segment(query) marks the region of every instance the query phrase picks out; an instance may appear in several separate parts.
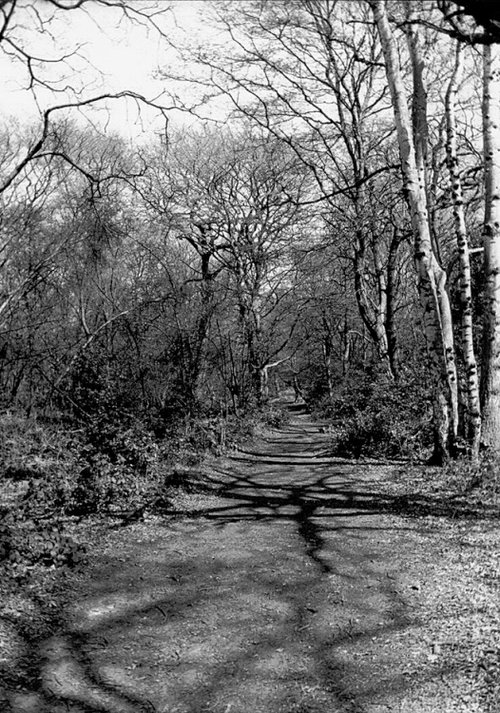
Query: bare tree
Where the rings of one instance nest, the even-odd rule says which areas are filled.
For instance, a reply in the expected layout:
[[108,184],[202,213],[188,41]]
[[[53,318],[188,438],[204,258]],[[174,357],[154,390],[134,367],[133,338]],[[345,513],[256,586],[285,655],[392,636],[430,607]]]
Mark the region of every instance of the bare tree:
[[[376,177],[383,173],[390,175],[395,166],[387,165],[380,148],[393,131],[393,126],[383,118],[388,105],[386,87],[380,80],[382,73],[380,47],[366,20],[366,9],[360,3],[309,0],[299,3],[252,3],[236,7],[226,3],[215,5],[218,22],[234,45],[237,55],[220,57],[202,48],[193,54],[209,74],[207,81],[197,80],[203,89],[225,93],[239,110],[289,146],[311,173],[317,183],[318,195],[315,200],[331,206],[332,223],[339,214],[337,203],[342,203],[342,212],[348,211],[352,224],[351,257],[355,266],[357,300],[361,316],[388,374],[394,378],[397,371],[394,333],[389,337],[386,330],[395,317],[390,312],[395,302],[387,299],[387,286],[393,278],[385,272],[394,262],[388,259],[387,246],[382,234],[377,234],[377,221],[368,219],[371,197],[376,189]],[[366,280],[370,270],[378,278]],[[400,244],[397,240],[392,247],[397,250]]]
[[[242,130],[226,131],[221,137],[210,131],[196,140],[185,154],[183,171],[189,170],[177,185],[177,195],[170,204],[177,212],[179,238],[188,242],[200,258],[199,276],[205,308],[210,306],[213,296],[206,291],[212,289],[214,275],[222,269],[229,275],[233,303],[237,308],[252,396],[259,403],[266,399],[267,371],[286,346],[289,336],[283,330],[281,311],[290,290],[292,264],[288,262],[287,254],[300,238],[303,227],[303,217],[300,206],[301,198],[308,190],[307,179],[293,155],[279,142],[245,126]],[[206,335],[207,323],[205,317],[198,326]]]
[[473,457],[478,457],[481,431],[481,414],[479,394],[479,378],[474,345],[472,290],[469,239],[464,206],[464,193],[458,155],[458,133],[456,111],[457,92],[463,73],[463,48],[458,42],[456,46],[455,63],[446,94],[446,121],[447,135],[446,150],[453,204],[453,212],[459,264],[461,335],[461,339],[465,365],[467,384],[466,389],[470,431],[469,440]]
[[[140,107],[148,105],[157,110],[167,122],[168,112],[175,105],[166,104],[159,99],[150,99],[134,91],[121,91],[117,93],[91,91],[80,78],[83,66],[91,69],[95,80],[98,71],[84,55],[82,48],[84,43],[77,43],[71,49],[62,49],[63,37],[56,36],[53,26],[61,30],[58,19],[68,17],[76,23],[83,12],[91,14],[94,7],[107,8],[114,23],[119,16],[133,23],[142,23],[163,34],[163,30],[156,21],[160,11],[155,4],[142,2],[140,6],[125,0],[95,0],[91,3],[86,0],[46,0],[42,3],[33,3],[20,0],[4,0],[0,6],[0,52],[22,73],[25,83],[24,90],[32,95],[39,110],[40,123],[27,145],[20,145],[17,153],[11,153],[10,166],[5,166],[0,186],[0,192],[5,191],[32,162],[46,155],[55,123],[72,113],[83,112],[88,108],[104,105],[116,100],[133,100],[140,112]],[[41,37],[50,39],[50,50],[44,45],[37,49]],[[169,12],[169,6],[162,6],[161,15]],[[66,160],[71,163],[73,159],[69,155],[65,155]]]
[[405,193],[411,216],[415,245],[415,258],[419,281],[419,290],[424,316],[424,327],[430,361],[430,377],[433,388],[435,426],[435,458],[439,463],[447,456],[450,431],[456,438],[458,426],[458,396],[452,320],[448,294],[446,290],[446,273],[439,263],[434,250],[429,225],[426,165],[427,141],[426,98],[422,78],[422,60],[416,30],[411,26],[409,37],[409,48],[414,77],[413,98],[413,122],[408,109],[408,100],[402,76],[396,43],[388,18],[385,0],[368,0],[373,12],[385,58],[387,77],[392,98],[398,138]]
[[487,448],[498,452],[500,448],[498,437],[500,426],[500,43],[484,44],[484,87],[483,120],[484,143],[485,179],[484,265],[486,301],[485,307],[481,383],[482,406],[483,410],[482,442]]

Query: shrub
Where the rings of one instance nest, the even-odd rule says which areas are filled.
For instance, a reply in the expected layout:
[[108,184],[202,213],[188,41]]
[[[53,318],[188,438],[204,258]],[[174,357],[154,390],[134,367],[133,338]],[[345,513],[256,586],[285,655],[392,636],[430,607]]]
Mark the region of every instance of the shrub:
[[28,419],[9,413],[5,413],[0,416],[0,472],[2,477],[17,481],[39,478],[51,470],[56,470],[65,463],[68,443],[71,439],[71,435],[59,428],[40,423],[33,419]]
[[102,414],[102,416],[93,420],[85,429],[78,455],[77,466],[65,510],[71,514],[85,515],[98,512],[115,512],[139,505],[152,494],[159,481],[157,472],[166,454],[151,432],[138,420],[129,418],[124,423]]
[[432,445],[432,435],[428,395],[421,387],[417,380],[406,379],[396,384],[383,378],[376,379],[365,378],[357,382],[348,382],[343,385],[334,399],[327,401],[320,415],[331,419],[333,423],[333,448],[336,454],[352,457],[370,456],[387,457],[421,458]]
[[13,511],[5,518],[0,526],[0,560],[14,570],[15,574],[22,576],[28,568],[38,564],[49,567],[74,566],[81,560],[85,549],[65,532],[63,525],[59,522],[48,523],[35,519],[23,519],[23,513]]
[[223,450],[226,444],[227,430],[227,421],[219,417],[207,417],[209,418],[188,419],[184,419],[182,428],[178,432],[178,441],[180,449],[180,455],[185,457],[189,454],[198,456],[203,452],[209,452],[218,453]]
[[279,429],[286,425],[290,420],[290,415],[288,411],[274,406],[269,406],[263,410],[262,415],[263,420],[265,424],[275,428]]
[[[203,418],[180,418],[164,423],[160,432],[157,420],[143,421],[130,414],[111,406],[96,412],[74,433],[65,432],[61,427],[41,425],[18,418],[11,418],[11,428],[3,432],[9,436],[11,447],[9,458],[12,464],[15,453],[17,472],[30,475],[28,486],[10,479],[9,488],[14,493],[8,505],[15,504],[22,496],[22,517],[26,520],[72,516],[88,516],[93,514],[114,515],[139,509],[159,497],[167,473],[173,470],[176,464],[192,466],[198,464],[201,456],[208,451],[217,454],[254,434],[255,423],[249,418],[210,416]],[[41,463],[37,470],[27,469],[28,459]],[[283,419],[277,411],[269,416],[277,422]]]
[[[170,453],[169,445],[160,445],[152,435],[140,422],[129,420],[125,424],[106,418],[96,419],[79,432],[75,439],[61,432],[59,439],[62,445],[59,460],[44,461],[44,466],[31,478],[22,498],[23,513],[26,518],[68,515],[87,515],[99,512],[114,512],[121,509],[126,509],[147,498],[158,480],[156,470],[163,466],[165,457]],[[26,457],[28,441],[17,438],[17,447],[19,463]]]

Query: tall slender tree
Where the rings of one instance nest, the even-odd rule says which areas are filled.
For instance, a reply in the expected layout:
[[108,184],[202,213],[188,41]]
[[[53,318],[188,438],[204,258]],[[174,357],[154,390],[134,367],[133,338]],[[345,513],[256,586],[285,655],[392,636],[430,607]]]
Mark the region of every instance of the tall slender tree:
[[457,42],[456,46],[454,67],[446,93],[446,130],[447,134],[446,151],[453,206],[453,214],[459,266],[460,317],[461,323],[460,327],[462,348],[466,375],[466,392],[468,415],[469,440],[472,456],[476,458],[479,452],[481,429],[481,413],[479,391],[479,375],[475,352],[474,339],[471,270],[468,232],[464,204],[464,195],[458,155],[458,135],[456,111],[457,92],[463,75],[463,46]]
[[448,457],[450,432],[456,436],[457,426],[457,384],[450,305],[446,287],[446,273],[439,263],[434,251],[429,223],[426,170],[426,121],[425,94],[421,73],[422,66],[416,35],[410,35],[410,54],[414,76],[413,111],[413,122],[408,107],[408,99],[401,71],[396,41],[390,25],[385,0],[368,0],[377,26],[384,55],[388,83],[391,94],[397,131],[405,195],[411,216],[414,239],[414,254],[418,277],[418,284],[424,319],[424,328],[429,359],[429,377],[432,385],[435,433],[435,450],[433,458],[440,463]]
[[483,120],[485,186],[485,214],[483,238],[484,244],[485,310],[483,329],[483,349],[481,383],[481,395],[483,415],[482,435],[481,439],[484,446],[493,451],[500,452],[500,267],[500,43],[492,41],[485,44],[483,50]]

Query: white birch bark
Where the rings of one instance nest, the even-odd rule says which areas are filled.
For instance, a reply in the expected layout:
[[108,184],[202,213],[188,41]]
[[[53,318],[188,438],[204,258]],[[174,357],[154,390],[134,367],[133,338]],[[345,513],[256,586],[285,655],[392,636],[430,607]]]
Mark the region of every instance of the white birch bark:
[[[404,192],[410,212],[414,239],[415,261],[418,278],[419,295],[423,311],[423,323],[429,357],[430,375],[434,398],[435,452],[434,457],[438,460],[446,459],[448,452],[449,425],[456,435],[456,414],[458,410],[453,391],[456,393],[456,376],[449,304],[445,287],[446,274],[439,264],[432,248],[425,183],[423,145],[416,151],[413,132],[414,124],[411,119],[395,41],[388,19],[385,0],[369,0],[378,30],[386,66],[386,72],[394,111],[402,170]],[[417,146],[425,139],[421,134],[423,127],[415,122]],[[423,97],[419,95],[418,100],[422,101]]]
[[454,223],[459,263],[459,274],[461,317],[461,338],[466,374],[469,441],[472,456],[476,458],[479,451],[481,428],[481,415],[479,389],[479,377],[474,348],[472,302],[471,272],[468,235],[465,218],[463,191],[458,159],[457,144],[456,101],[458,89],[463,73],[463,45],[457,42],[454,69],[446,94],[446,118],[447,134],[446,151],[451,187]]
[[423,77],[424,63],[417,28],[411,21],[415,15],[412,5],[407,4],[407,18],[410,22],[407,32],[409,50],[413,74],[413,135],[419,191],[422,195],[426,206],[428,228],[430,239],[431,263],[435,281],[446,375],[448,383],[450,406],[450,424],[453,440],[457,438],[459,416],[458,403],[458,383],[455,354],[453,324],[450,301],[446,286],[446,272],[440,265],[436,255],[430,223],[428,189],[428,142],[427,97]]
[[485,447],[496,452],[500,452],[500,44],[484,45],[483,64],[483,125],[485,172],[485,216],[483,236],[484,249],[485,301],[483,329],[484,340],[483,345],[481,384],[482,415],[483,419],[481,441]]

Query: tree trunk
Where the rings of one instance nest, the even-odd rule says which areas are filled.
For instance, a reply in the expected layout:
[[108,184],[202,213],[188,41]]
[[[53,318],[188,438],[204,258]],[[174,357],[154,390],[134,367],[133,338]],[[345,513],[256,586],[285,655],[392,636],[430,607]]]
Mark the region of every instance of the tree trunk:
[[399,246],[401,245],[402,239],[400,232],[395,227],[389,246],[387,269],[386,302],[385,328],[387,336],[388,354],[392,372],[396,380],[398,379],[400,370],[399,361],[399,353],[396,326],[396,305],[397,283],[397,259]]
[[[368,295],[368,289],[365,276],[366,264],[366,256],[365,239],[362,228],[356,231],[354,253],[354,278],[355,292],[359,313],[374,345],[381,364],[390,379],[394,379],[388,351],[388,342],[386,330],[386,297],[384,289],[379,289],[376,299],[376,305],[372,306],[373,301]],[[380,264],[376,265],[376,269],[380,270]]]
[[[418,32],[415,25],[410,22],[408,26],[407,35],[413,75],[413,92],[412,105],[413,137],[414,143],[419,192],[425,202],[426,219],[430,241],[430,254],[432,258],[434,278],[437,290],[438,311],[441,327],[441,336],[444,353],[445,368],[448,385],[450,408],[450,424],[452,443],[455,443],[458,431],[459,410],[458,405],[458,381],[456,368],[453,325],[450,301],[446,286],[446,273],[439,263],[438,243],[431,227],[429,210],[428,175],[428,153],[427,96],[423,79],[423,70],[424,64]],[[410,5],[406,5],[407,19],[412,21],[414,8]]]
[[323,319],[324,329],[322,349],[324,364],[325,376],[327,385],[328,395],[331,400],[333,397],[334,391],[332,367],[332,343],[331,330],[325,317]]
[[341,341],[342,372],[343,377],[347,376],[350,368],[351,354],[351,338],[347,312],[344,318],[344,322],[341,329],[339,330]]
[[[423,98],[420,94],[415,98],[419,121],[412,123],[400,69],[397,48],[388,20],[385,0],[369,0],[378,30],[386,65],[386,72],[394,110],[402,169],[404,191],[411,216],[420,301],[423,309],[423,324],[429,358],[430,379],[433,393],[435,446],[433,460],[440,463],[447,458],[449,451],[449,430],[455,436],[458,410],[457,385],[451,324],[451,312],[446,288],[446,274],[439,264],[433,251],[429,223],[425,185],[423,144],[425,128],[420,122],[423,118],[422,107],[418,107]],[[417,153],[415,146],[421,146]]]
[[461,339],[467,380],[466,381],[468,424],[468,439],[472,457],[478,458],[481,429],[481,416],[479,390],[479,378],[474,348],[473,329],[471,273],[468,236],[465,219],[463,193],[457,153],[456,100],[457,91],[461,80],[463,67],[462,60],[462,45],[457,43],[454,69],[446,95],[446,112],[447,134],[446,153],[451,185],[455,230],[459,263],[459,270],[461,321]]
[[[342,71],[331,55],[332,68],[335,72],[335,79],[331,85],[334,92],[342,137],[352,165],[354,181],[357,187],[351,198],[354,206],[356,221],[353,262],[354,262],[354,274],[355,294],[360,315],[374,344],[377,356],[383,370],[390,380],[395,378],[389,353],[386,329],[386,303],[385,276],[380,253],[379,237],[374,226],[374,212],[365,184],[367,169],[367,158],[365,152],[365,144],[364,113],[359,104],[354,101],[354,95],[350,95],[342,76]],[[374,290],[366,278],[366,257],[368,236],[374,259],[376,275],[376,285]],[[369,214],[372,218],[367,220]]]
[[213,315],[214,311],[214,275],[211,271],[211,267],[210,262],[213,255],[213,250],[199,251],[200,257],[201,287],[200,290],[201,301],[200,312],[196,329],[195,340],[193,348],[193,356],[191,378],[192,390],[195,402],[196,401],[201,371],[205,352],[205,348]]
[[485,171],[485,216],[483,236],[484,248],[485,304],[483,328],[483,347],[481,381],[481,396],[483,420],[481,442],[484,447],[496,452],[500,453],[500,210],[500,44],[484,45],[483,82],[483,124]]
[[266,378],[265,373],[266,359],[264,358],[262,344],[262,333],[259,300],[253,300],[244,294],[240,294],[239,313],[247,351],[247,365],[250,384],[250,398],[252,403],[261,406],[267,401],[266,394]]

